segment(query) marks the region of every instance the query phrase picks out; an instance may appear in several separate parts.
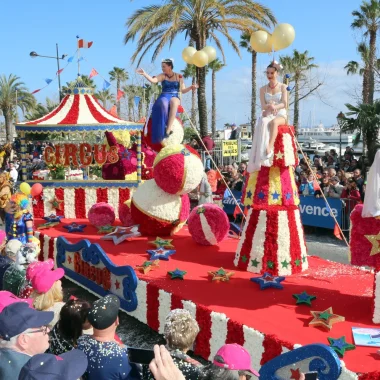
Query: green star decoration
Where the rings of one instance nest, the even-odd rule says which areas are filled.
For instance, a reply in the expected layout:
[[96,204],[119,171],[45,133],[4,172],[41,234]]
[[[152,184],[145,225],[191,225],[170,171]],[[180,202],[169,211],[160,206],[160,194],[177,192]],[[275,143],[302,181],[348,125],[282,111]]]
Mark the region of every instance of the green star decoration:
[[267,262],[267,266],[269,269],[273,269],[274,265],[275,264],[271,261],[269,261]]
[[98,233],[101,234],[108,234],[113,232],[114,231],[114,227],[111,225],[104,225],[106,226],[102,226],[98,228]]
[[203,207],[199,207],[197,210],[197,214],[201,214],[205,212],[205,208]]
[[300,294],[293,294],[293,296],[297,301],[296,300],[296,305],[301,304],[306,304],[310,306],[311,306],[311,301],[315,300],[317,298],[316,296],[307,294],[306,291],[304,291]]
[[257,268],[260,263],[256,260],[258,259],[253,259],[255,260],[251,260],[251,266],[256,267]]
[[244,263],[246,263],[248,259],[247,256],[243,255],[241,258],[241,261]]
[[300,266],[301,262],[302,261],[298,259],[297,258],[294,262],[296,266]]
[[281,261],[282,268],[288,268],[288,267],[290,263],[286,261],[286,258],[282,263]]
[[329,340],[330,347],[336,351],[340,357],[343,357],[346,351],[355,349],[356,347],[355,345],[347,343],[346,340],[345,336],[339,337],[341,338],[336,339],[328,337],[328,342]]
[[303,264],[304,263],[305,263],[307,259],[307,256],[306,255],[302,257]]
[[171,277],[172,281],[174,279],[179,279],[184,280],[184,276],[188,273],[185,271],[181,270],[177,268],[173,271],[169,271],[167,272]]
[[321,313],[320,312],[319,318],[327,321],[327,319],[328,321],[331,316],[332,318],[332,314],[328,313],[330,312],[325,311]]

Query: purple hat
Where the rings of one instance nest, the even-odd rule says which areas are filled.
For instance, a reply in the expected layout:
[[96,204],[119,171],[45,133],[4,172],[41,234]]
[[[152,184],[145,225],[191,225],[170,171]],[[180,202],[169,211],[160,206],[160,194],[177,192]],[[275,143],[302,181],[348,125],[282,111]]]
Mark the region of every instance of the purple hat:
[[248,372],[258,377],[260,376],[258,372],[251,367],[251,359],[250,355],[247,350],[243,347],[237,344],[226,344],[220,348],[216,354],[216,356],[220,356],[223,360],[224,363],[221,363],[215,360],[213,362],[214,365],[227,369]]
[[77,349],[72,350],[58,356],[51,354],[38,354],[33,356],[22,368],[18,378],[20,380],[32,380],[36,379],[41,380],[49,380],[53,379],[58,380],[68,380],[79,379],[83,375],[87,368],[88,362],[86,354],[82,351]]

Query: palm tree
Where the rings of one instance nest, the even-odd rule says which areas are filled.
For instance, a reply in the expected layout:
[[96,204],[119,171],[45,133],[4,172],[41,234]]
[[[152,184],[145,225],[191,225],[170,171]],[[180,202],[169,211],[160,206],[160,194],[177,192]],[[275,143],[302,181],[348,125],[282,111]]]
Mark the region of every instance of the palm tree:
[[253,135],[256,122],[256,106],[257,98],[256,94],[257,90],[256,87],[257,65],[257,52],[252,49],[250,42],[251,32],[244,32],[241,36],[240,43],[240,47],[247,49],[251,54],[251,111],[251,125],[252,137]]
[[379,30],[380,20],[380,4],[378,0],[372,0],[368,1],[363,1],[361,7],[360,5],[360,10],[356,10],[352,12],[353,17],[354,15],[354,20],[350,26],[354,29],[365,29],[364,37],[369,36],[368,71],[369,71],[368,76],[368,87],[369,91],[368,98],[368,102],[372,104],[374,99],[375,83],[374,76],[376,56],[376,45],[377,31]]
[[45,101],[45,104],[39,103],[36,106],[36,107],[25,115],[25,118],[30,121],[39,119],[51,112],[56,108],[58,107],[59,103],[47,97]]
[[378,143],[378,139],[380,128],[380,101],[376,100],[373,104],[363,103],[359,104],[356,106],[349,104],[345,104],[349,111],[346,113],[346,117],[343,119],[345,122],[342,129],[343,132],[354,132],[358,131],[356,138],[357,142],[361,137],[364,143],[362,144],[367,146],[369,162],[372,165]]
[[[184,33],[186,38],[195,43],[195,47],[198,51],[204,48],[207,40],[213,42],[220,51],[225,62],[223,47],[219,35],[224,36],[235,51],[240,55],[239,46],[229,33],[234,30],[244,31],[257,28],[268,27],[276,22],[275,18],[270,9],[252,0],[164,0],[162,5],[149,5],[135,11],[127,20],[126,25],[128,29],[124,39],[125,43],[132,41],[138,36],[138,43],[135,52],[132,56],[132,63],[138,58],[138,65],[151,47],[155,47],[152,56],[152,62],[156,59],[166,44],[171,46],[176,37]],[[202,136],[206,135],[208,130],[207,119],[206,88],[206,68],[197,68],[198,87],[198,104],[200,128]]]
[[225,65],[218,59],[216,59],[208,65],[212,72],[212,120],[211,127],[213,137],[215,137],[216,133],[216,72],[220,71]]
[[108,102],[113,103],[115,102],[115,98],[113,94],[110,91],[110,89],[104,89],[101,91],[99,91],[93,95],[98,99],[98,100],[102,102],[104,108],[107,108]]
[[[114,67],[109,73],[111,82],[112,81],[116,81],[117,93],[119,92],[122,83],[126,82],[129,78],[128,72],[126,72],[124,68]],[[117,102],[117,112],[119,116],[120,114],[120,98]]]
[[[187,64],[184,70],[181,70],[184,79],[188,79],[191,78],[192,80],[192,85],[196,85],[196,77],[197,73],[196,70],[196,66],[191,64]],[[196,126],[197,119],[196,116],[196,92],[192,90],[192,98],[191,117],[191,121],[194,126]]]
[[84,86],[92,89],[95,90],[96,86],[96,85],[93,79],[90,78],[86,75],[80,75],[76,80],[72,81],[66,83],[66,86],[63,86],[62,89],[62,93],[65,94],[66,94],[69,89],[73,89],[79,83]]
[[6,132],[6,136],[7,142],[13,142],[14,129],[13,124],[15,118],[17,123],[17,108],[21,109],[23,113],[31,111],[36,105],[36,101],[33,95],[28,90],[18,76],[11,74],[7,77],[4,75],[0,76],[0,111],[4,117]]
[[313,68],[319,67],[316,64],[312,63],[314,61],[314,57],[308,57],[309,52],[307,50],[302,53],[295,49],[292,56],[286,56],[280,57],[280,62],[283,67],[285,72],[291,74],[291,81],[294,81],[294,112],[293,123],[295,130],[296,135],[298,134],[299,120],[299,110],[300,86],[301,82],[306,79],[306,73]]

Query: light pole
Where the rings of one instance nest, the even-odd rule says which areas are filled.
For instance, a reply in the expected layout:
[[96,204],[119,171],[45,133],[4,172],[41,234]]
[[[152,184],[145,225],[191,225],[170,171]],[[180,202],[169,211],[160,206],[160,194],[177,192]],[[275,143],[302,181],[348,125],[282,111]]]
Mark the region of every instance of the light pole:
[[59,62],[60,60],[64,60],[67,55],[68,54],[63,54],[60,58],[58,51],[58,44],[56,44],[56,56],[50,56],[40,55],[38,54],[34,51],[30,52],[30,57],[34,58],[38,57],[47,58],[56,59],[57,63],[57,68],[58,68],[57,72],[58,78],[59,92],[59,96],[60,102],[62,99],[61,87],[60,76],[60,66]]
[[344,116],[343,112],[340,112],[337,116],[337,120],[338,122],[340,135],[339,144],[339,148],[340,154],[339,152],[340,159],[342,156],[342,128],[344,123],[344,119],[345,115]]

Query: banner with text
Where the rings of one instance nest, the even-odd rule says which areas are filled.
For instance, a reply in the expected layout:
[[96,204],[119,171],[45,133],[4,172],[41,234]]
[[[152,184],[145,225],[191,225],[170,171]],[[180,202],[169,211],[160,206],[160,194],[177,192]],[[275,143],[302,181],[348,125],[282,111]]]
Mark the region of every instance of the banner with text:
[[238,156],[238,141],[236,140],[223,140],[222,143],[222,147],[223,157],[227,157]]

